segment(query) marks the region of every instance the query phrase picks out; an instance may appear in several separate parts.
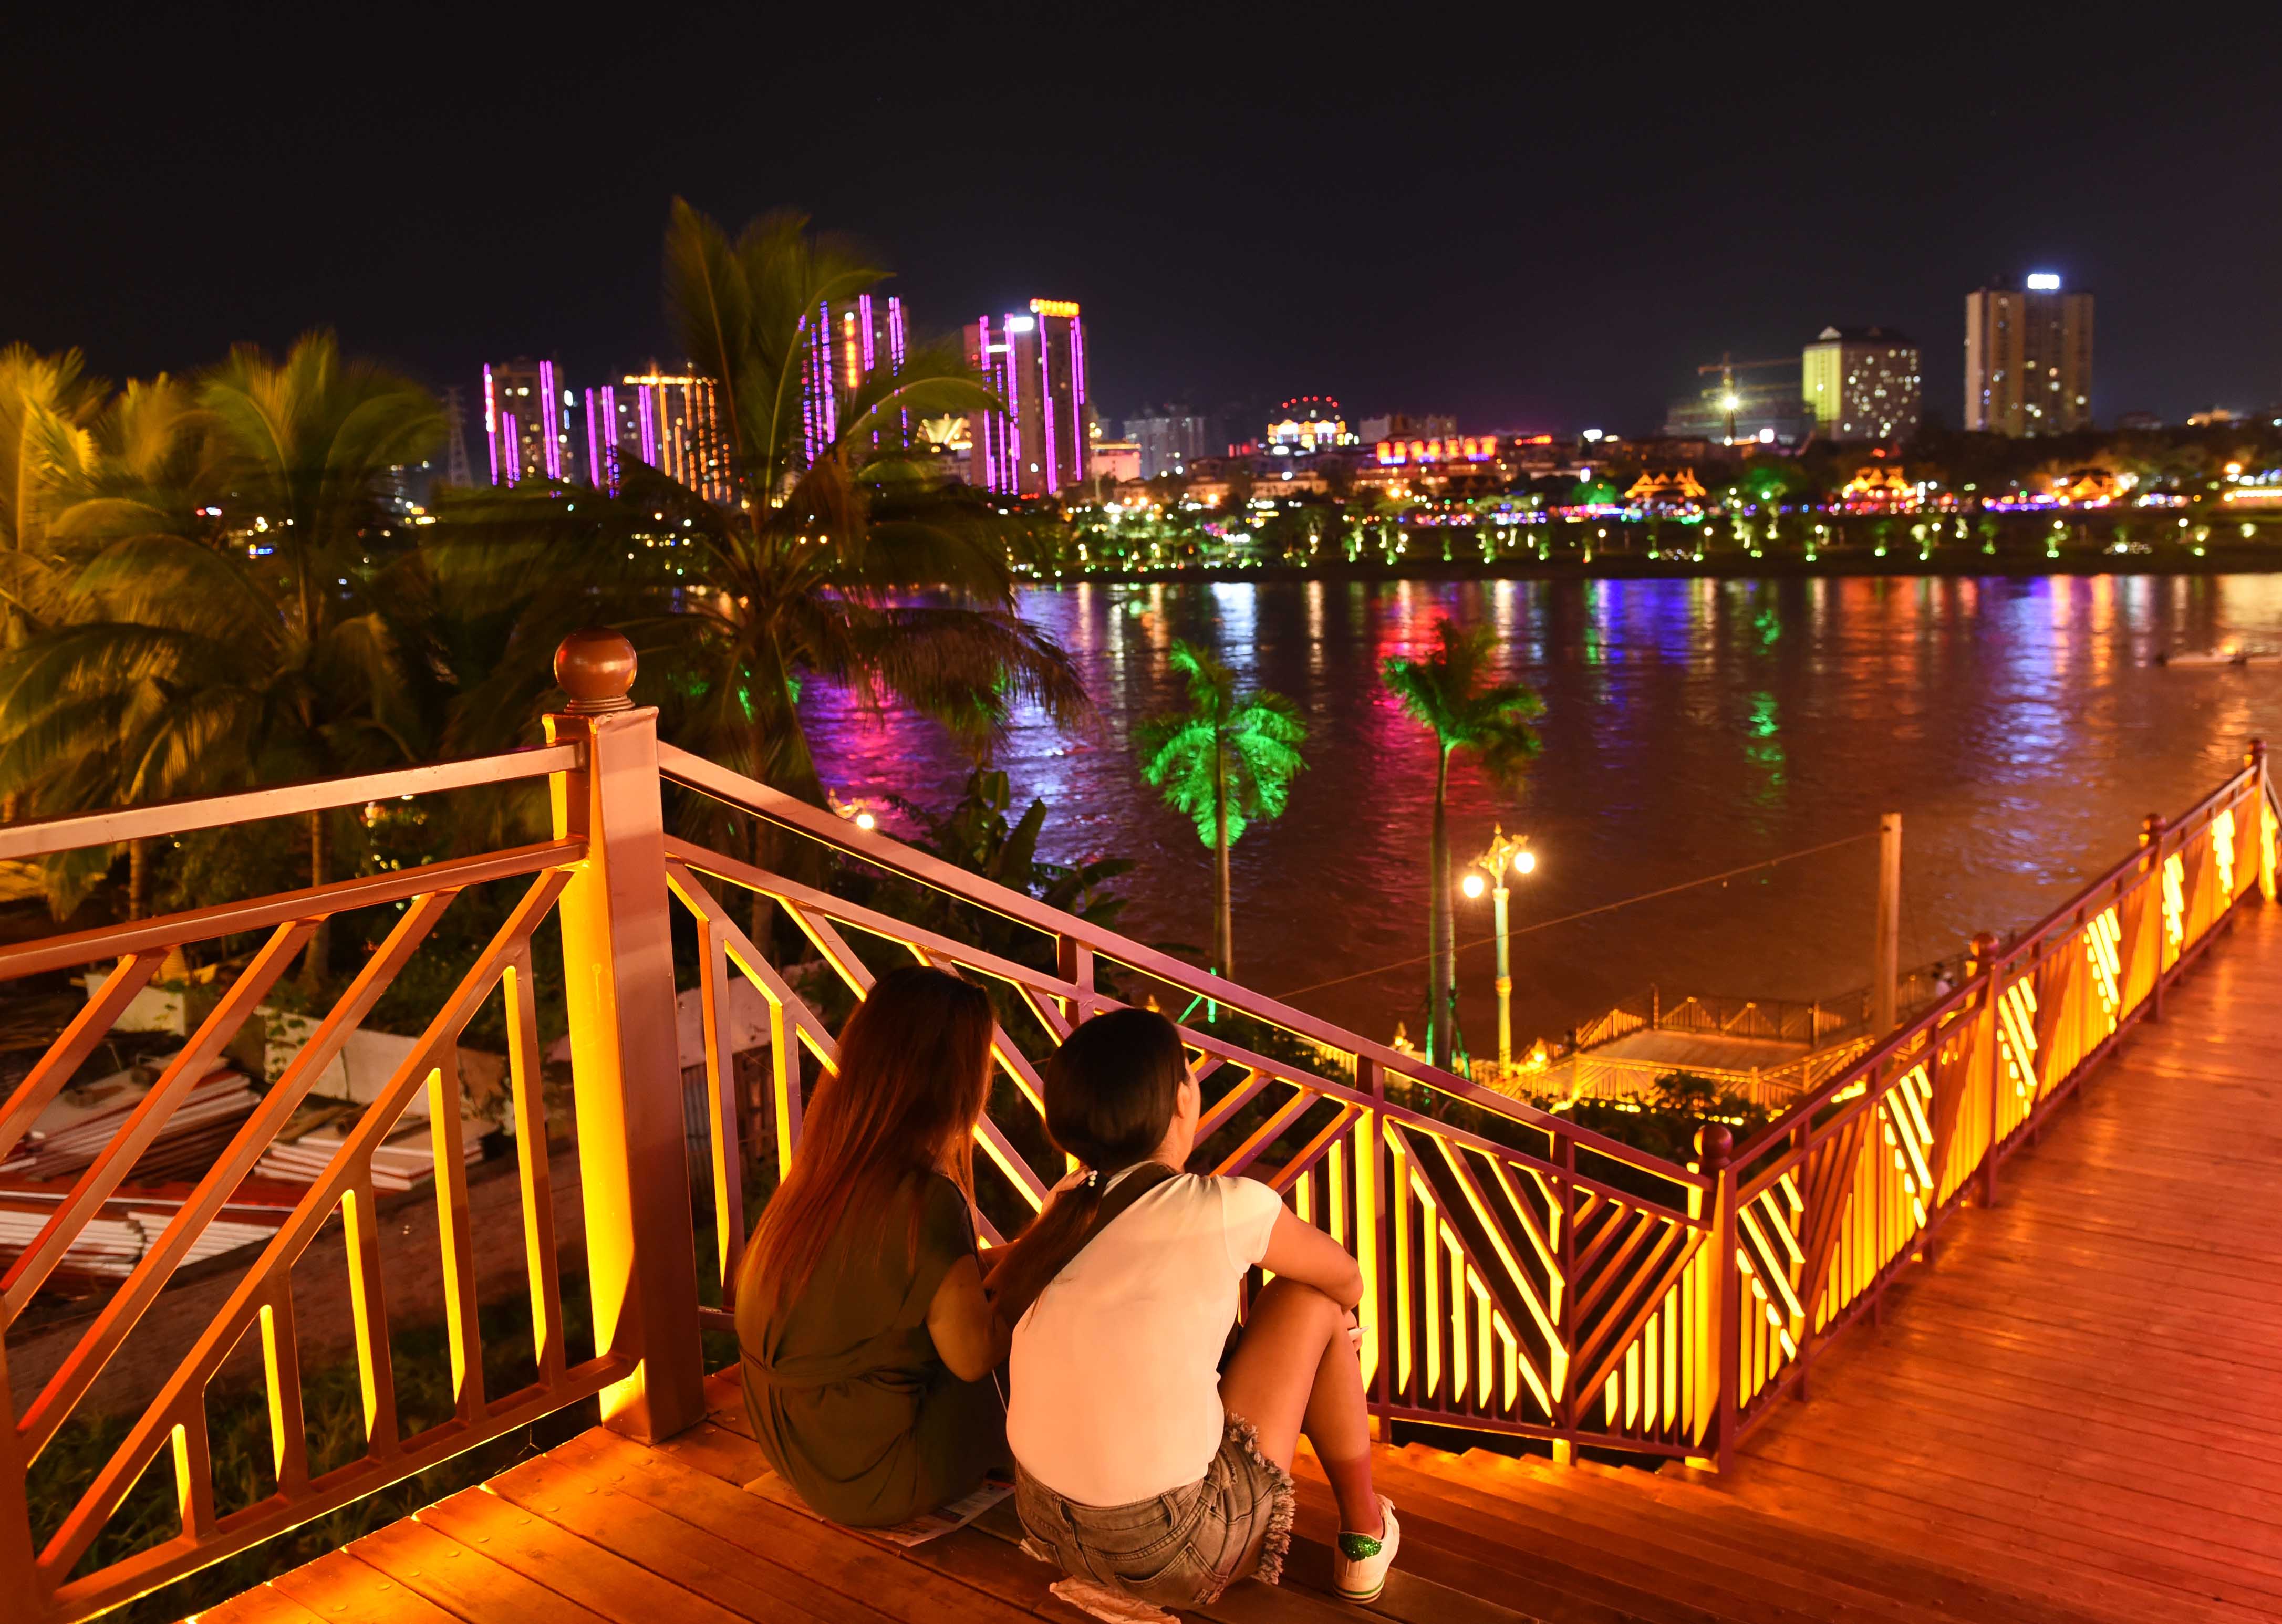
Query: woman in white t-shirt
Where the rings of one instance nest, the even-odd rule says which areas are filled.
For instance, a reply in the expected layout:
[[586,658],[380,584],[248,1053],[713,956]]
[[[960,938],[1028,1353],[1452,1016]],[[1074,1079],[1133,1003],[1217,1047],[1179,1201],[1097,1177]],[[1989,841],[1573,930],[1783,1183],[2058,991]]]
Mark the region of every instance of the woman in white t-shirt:
[[[1371,1489],[1369,1434],[1354,1311],[1362,1288],[1355,1261],[1325,1233],[1299,1220],[1269,1187],[1251,1179],[1180,1174],[1194,1147],[1200,1102],[1176,1029],[1160,1014],[1126,1009],[1082,1025],[1051,1061],[1044,1083],[1047,1125],[1056,1143],[1083,1164],[993,1269],[990,1287],[1013,1326],[1007,1441],[1018,1465],[1017,1507],[1028,1535],[1068,1574],[1167,1607],[1205,1604],[1245,1575],[1277,1581],[1294,1511],[1290,1464],[1304,1430],[1338,1497],[1343,1524],[1334,1566],[1340,1593],[1361,1602],[1378,1596],[1398,1542],[1393,1506]],[[1253,1300],[1241,1334],[1222,1368],[1245,1274],[1257,1264],[1276,1276]]]

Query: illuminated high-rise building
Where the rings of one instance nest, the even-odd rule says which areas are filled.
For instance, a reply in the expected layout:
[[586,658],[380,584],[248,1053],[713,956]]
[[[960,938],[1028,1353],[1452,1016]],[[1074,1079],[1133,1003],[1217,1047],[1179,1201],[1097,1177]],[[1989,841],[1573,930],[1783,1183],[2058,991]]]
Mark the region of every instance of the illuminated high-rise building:
[[1218,426],[1213,418],[1182,406],[1169,405],[1160,409],[1145,408],[1142,416],[1123,421],[1123,437],[1140,447],[1140,477],[1153,478],[1165,475],[1185,475],[1189,467],[1201,458],[1216,454],[1220,449]]
[[735,499],[727,439],[711,380],[688,374],[664,374],[653,363],[647,372],[624,375],[617,383],[585,391],[584,431],[595,485],[616,491],[630,462],[644,463],[713,501],[727,504]]
[[[875,297],[867,293],[852,299],[819,306],[803,331],[801,421],[803,458],[810,462],[840,433],[840,416],[865,381],[877,372],[896,373],[903,367],[908,352],[908,335],[903,302],[896,297]],[[899,418],[896,438],[907,442],[912,432],[909,421]],[[885,436],[874,435],[874,448]]]
[[2088,291],[2063,291],[2057,274],[2029,275],[2022,287],[1988,287],[1967,295],[1965,429],[2020,437],[2068,433],[2092,426],[2093,296]]
[[1916,433],[1921,415],[1920,355],[1915,344],[1898,333],[1880,328],[1846,329],[1828,326],[1802,352],[1802,391],[1805,402],[1813,412],[1818,433],[1834,441],[1906,441]]
[[1087,476],[1087,395],[1083,340],[1078,305],[1073,301],[1032,298],[1027,311],[982,318],[965,329],[966,357],[1000,398],[1002,407],[972,414],[970,483],[984,490],[1008,495],[1052,495],[1084,482]]
[[581,477],[573,427],[574,397],[563,384],[558,366],[552,360],[519,360],[484,367],[483,407],[490,483],[511,486],[527,480],[571,481]]

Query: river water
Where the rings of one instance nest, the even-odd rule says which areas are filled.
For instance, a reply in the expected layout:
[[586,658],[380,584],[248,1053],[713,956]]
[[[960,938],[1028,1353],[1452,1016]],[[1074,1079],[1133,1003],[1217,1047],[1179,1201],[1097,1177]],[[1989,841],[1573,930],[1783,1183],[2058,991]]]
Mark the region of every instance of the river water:
[[[997,754],[1020,797],[1047,800],[1046,856],[1133,858],[1122,929],[1148,942],[1210,942],[1212,855],[1141,780],[1128,740],[1136,720],[1181,698],[1165,653],[1176,636],[1211,647],[1247,681],[1290,695],[1309,723],[1308,761],[1282,820],[1250,830],[1234,852],[1237,974],[1246,984],[1379,1037],[1420,1026],[1433,746],[1378,679],[1386,657],[1429,652],[1441,615],[1494,627],[1502,670],[1542,694],[1541,751],[1517,794],[1494,790],[1464,756],[1453,772],[1452,828],[1460,857],[1480,849],[1496,820],[1532,839],[1540,864],[1513,892],[1516,1040],[1556,1033],[1652,983],[1680,993],[1811,999],[1867,981],[1874,909],[1875,838],[1567,924],[1564,916],[1874,829],[1886,810],[1904,816],[1903,962],[1953,953],[1974,931],[2022,926],[2132,847],[2144,812],[2181,810],[2234,769],[2250,736],[2282,737],[2282,667],[2194,669],[2151,665],[2155,650],[2282,646],[2282,576],[1076,585],[1028,592],[1021,612],[1074,651],[1101,715],[1098,730],[1073,737],[1022,716]],[[825,779],[842,796],[948,805],[964,780],[965,759],[923,720],[817,686],[805,704]],[[1463,1030],[1477,1054],[1495,1048],[1490,903],[1458,901]]]

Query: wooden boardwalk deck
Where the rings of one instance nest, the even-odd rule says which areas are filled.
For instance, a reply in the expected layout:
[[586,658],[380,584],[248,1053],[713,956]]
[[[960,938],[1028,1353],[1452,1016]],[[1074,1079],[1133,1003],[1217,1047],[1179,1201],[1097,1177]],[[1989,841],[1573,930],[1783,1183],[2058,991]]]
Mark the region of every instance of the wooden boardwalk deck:
[[[1816,1361],[1811,1401],[1789,1406],[1753,1436],[1725,1480],[1401,1447],[1380,1450],[1383,1484],[1405,1510],[1405,1556],[1374,1616],[1416,1624],[1715,1624],[1876,1620],[1880,1624],[2244,1624],[2282,1618],[2282,1231],[2271,1215],[2282,1193],[2282,909],[2252,909],[2172,1000],[2165,1023],[2143,1026],[2030,1153],[2008,1164],[1999,1206],[1960,1214],[1933,1261],[1896,1290],[1881,1325],[1857,1327]],[[203,1615],[216,1621],[356,1620],[470,1624],[780,1620],[1081,1619],[1046,1593],[1050,1573],[1020,1552],[1009,1508],[912,1553],[817,1522],[770,1481],[728,1385],[710,1422],[655,1448],[597,1431]],[[1300,1537],[1283,1589],[1240,1585],[1207,1614],[1221,1624],[1358,1618],[1326,1596],[1330,1496],[1303,1461]]]
[[1967,1567],[2031,1566],[2072,1574],[2128,1616],[2282,1619],[2282,908],[2252,906],[2168,1001],[2163,1022],[2142,1025],[2029,1153],[2006,1166],[1996,1208],[1963,1210],[1944,1233],[1939,1256],[1898,1287],[1880,1326],[1858,1328],[1813,1369],[1812,1402],[1789,1406],[1751,1438],[1724,1489],[1748,1507],[1817,1520],[1890,1548],[1935,1551]]

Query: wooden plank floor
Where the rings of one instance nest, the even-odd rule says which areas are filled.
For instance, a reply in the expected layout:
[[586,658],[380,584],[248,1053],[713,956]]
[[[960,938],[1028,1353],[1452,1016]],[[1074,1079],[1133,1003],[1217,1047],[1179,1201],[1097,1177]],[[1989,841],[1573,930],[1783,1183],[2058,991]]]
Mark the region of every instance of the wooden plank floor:
[[[1201,1615],[1221,1624],[1331,1624],[1360,1617],[1429,1624],[2246,1624],[2282,1619],[2282,909],[2251,909],[2171,1001],[2164,1023],[2141,1028],[2031,1151],[2007,1165],[2000,1204],[1953,1220],[1937,1258],[1898,1287],[1881,1326],[1859,1326],[1817,1359],[1812,1402],[1788,1406],[1750,1440],[1725,1480],[1405,1446],[1378,1450],[1380,1483],[1403,1510],[1405,1550],[1384,1598],[1365,1614],[1328,1596],[1332,1501],[1303,1457],[1298,1536],[1282,1589],[1242,1584]],[[202,1615],[221,1624],[380,1620],[423,1624],[636,1624],[1082,1620],[1046,1591],[1054,1574],[1021,1552],[1010,1505],[912,1553],[819,1521],[765,1469],[731,1382],[717,1379],[710,1421],[657,1447],[597,1430]]]
[[2120,1611],[2242,1620],[2282,1619],[2282,909],[2251,906],[2168,1000],[2164,1021],[2139,1026],[2045,1132],[2042,1143],[2005,1166],[1996,1207],[1961,1211],[1944,1232],[1937,1257],[1898,1285],[1879,1326],[1857,1326],[1814,1365],[1811,1402],[1786,1406],[1750,1440],[1723,1490],[1743,1504],[1985,1572],[2022,1565],[2047,1569]]

